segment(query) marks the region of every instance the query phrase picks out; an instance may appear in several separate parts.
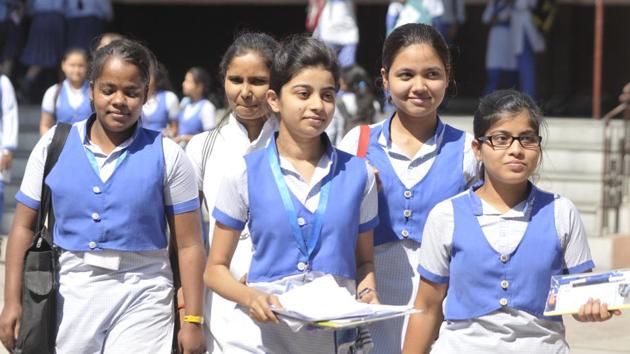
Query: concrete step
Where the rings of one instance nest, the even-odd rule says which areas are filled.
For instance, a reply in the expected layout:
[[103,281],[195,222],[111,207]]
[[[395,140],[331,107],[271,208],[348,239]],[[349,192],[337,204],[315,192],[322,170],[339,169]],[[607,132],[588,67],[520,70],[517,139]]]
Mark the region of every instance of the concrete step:
[[39,132],[37,131],[25,131],[19,133],[18,144],[17,151],[25,153],[30,153],[33,148],[40,139]]
[[604,160],[602,150],[587,149],[583,147],[579,147],[572,145],[561,145],[552,147],[543,150],[543,154],[542,161],[540,165],[540,173],[543,177],[550,173],[563,173],[568,174],[575,173],[580,174],[585,173],[591,175],[601,175],[603,171]]
[[541,171],[539,180],[534,182],[544,190],[554,192],[570,199],[575,203],[584,204],[601,205],[602,185],[601,175],[597,174],[579,173],[566,173],[562,172],[558,173],[549,171]]

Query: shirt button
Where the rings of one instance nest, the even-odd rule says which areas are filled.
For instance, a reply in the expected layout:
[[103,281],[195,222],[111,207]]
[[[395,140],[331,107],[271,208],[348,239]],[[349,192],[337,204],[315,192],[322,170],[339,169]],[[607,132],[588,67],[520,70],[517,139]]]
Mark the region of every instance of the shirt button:
[[95,185],[92,189],[93,193],[96,194],[100,194],[101,192],[101,191],[100,187],[96,186]]
[[413,193],[411,192],[413,191],[408,190],[404,191],[404,197],[408,199],[412,197]]
[[96,248],[97,244],[96,242],[92,241],[91,240],[88,244],[88,246],[91,250],[92,249]]
[[412,211],[410,210],[404,210],[403,215],[405,215],[403,216],[407,218],[411,217],[412,213]]
[[91,216],[93,220],[94,221],[100,221],[100,215],[98,213],[94,212],[94,214],[93,212]]
[[409,237],[409,233],[408,230],[404,229],[403,229],[401,233],[401,234],[404,238],[408,238]]
[[299,262],[297,265],[297,269],[300,271],[305,271],[308,267],[307,263],[303,262]]
[[505,298],[501,298],[499,301],[500,305],[503,306],[507,306],[508,302],[509,301]]
[[502,280],[500,284],[503,289],[507,289],[509,285],[509,282],[506,280]]
[[301,217],[300,216],[297,220],[298,225],[301,226],[305,225],[306,223],[305,219]]
[[505,263],[509,260],[509,256],[505,254],[501,255],[500,258],[501,262]]

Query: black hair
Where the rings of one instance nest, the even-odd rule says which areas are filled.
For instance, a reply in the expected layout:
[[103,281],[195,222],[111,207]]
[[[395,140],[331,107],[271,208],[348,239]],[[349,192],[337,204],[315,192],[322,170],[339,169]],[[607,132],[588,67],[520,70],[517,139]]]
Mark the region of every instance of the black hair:
[[478,138],[486,135],[488,129],[500,119],[505,118],[512,117],[524,111],[528,112],[531,127],[533,128],[537,135],[540,135],[541,128],[544,124],[541,110],[530,96],[522,92],[512,89],[504,89],[495,91],[481,98],[477,109],[474,114],[473,127],[474,137]]
[[202,97],[206,97],[210,94],[211,79],[209,73],[204,69],[196,66],[191,68],[186,72],[191,74],[195,83],[196,83],[202,86]]
[[433,48],[442,62],[446,70],[447,78],[449,82],[452,80],[452,60],[449,48],[444,38],[434,27],[425,24],[410,23],[401,26],[395,29],[386,39],[383,46],[381,64],[383,69],[388,73],[396,57],[401,50],[409,46],[416,44],[426,44]]
[[279,45],[275,39],[266,33],[256,32],[245,32],[239,34],[225,52],[219,66],[219,74],[221,79],[224,80],[229,66],[232,61],[235,57],[241,56],[251,52],[258,54],[263,60],[267,68],[271,69],[273,64],[274,54],[277,50]]
[[81,55],[85,61],[85,62],[89,64],[89,58],[88,54],[84,49],[77,47],[71,47],[66,50],[63,55],[61,60],[62,64],[65,60],[67,60],[69,56],[76,54]]
[[353,115],[350,113],[342,102],[338,106],[340,112],[346,119],[344,130],[344,134],[351,130],[354,126],[362,124],[372,124],[376,113],[374,106],[375,97],[374,90],[371,85],[369,76],[364,68],[355,64],[341,70],[341,78],[347,87],[347,91],[354,94],[356,100],[357,112]]
[[115,32],[105,32],[100,35],[93,38],[91,42],[91,54],[93,58],[95,54],[95,53],[99,48],[103,39],[108,38],[110,41],[110,43],[115,40],[119,40],[127,38],[123,35]]
[[155,68],[153,76],[155,81],[155,91],[171,91],[173,90],[171,82],[169,78],[168,70],[166,66],[161,62],[157,62]]
[[275,56],[271,71],[270,84],[270,88],[280,95],[281,88],[302,70],[308,67],[321,67],[332,74],[335,84],[337,90],[339,86],[339,65],[336,55],[321,41],[315,38],[303,34],[290,36],[281,43],[280,47]]
[[88,74],[89,81],[93,84],[100,75],[104,65],[107,60],[113,57],[117,57],[126,62],[134,65],[139,69],[142,81],[145,85],[145,89],[148,90],[149,82],[151,73],[155,66],[155,56],[146,46],[136,41],[128,39],[121,39],[113,41],[109,44],[98,49],[94,54],[94,58]]
[[[537,135],[541,135],[541,130],[545,129],[545,124],[541,110],[532,98],[528,95],[522,92],[512,89],[504,89],[495,91],[481,98],[477,109],[474,114],[473,123],[473,131],[475,139],[486,135],[491,126],[501,119],[513,117],[524,111],[528,111],[529,123]],[[482,163],[479,163],[478,176],[484,178],[485,169]],[[538,169],[542,164],[542,146],[540,146],[540,159],[538,165]]]

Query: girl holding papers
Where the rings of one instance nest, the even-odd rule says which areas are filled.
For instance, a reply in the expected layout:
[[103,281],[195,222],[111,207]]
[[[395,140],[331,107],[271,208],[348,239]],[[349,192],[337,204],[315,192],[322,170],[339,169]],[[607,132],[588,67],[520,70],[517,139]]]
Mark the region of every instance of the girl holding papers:
[[[425,226],[419,268],[421,279],[415,307],[424,309],[426,314],[410,317],[403,353],[490,353],[569,353],[561,316],[547,317],[543,315],[552,275],[584,272],[594,268],[582,222],[574,205],[566,198],[539,189],[529,181],[541,159],[541,112],[529,95],[512,90],[495,91],[481,100],[473,122],[475,139],[471,146],[483,168],[483,180],[472,188],[436,205],[430,213]],[[604,321],[620,311],[608,311],[606,305],[592,299],[584,304],[575,318],[580,321]]]
[[[280,324],[271,307],[282,307],[276,296],[325,275],[333,275],[337,283],[359,294],[360,301],[378,303],[372,257],[373,251],[372,230],[378,222],[376,185],[373,172],[364,161],[334,148],[324,132],[333,116],[340,69],[334,54],[318,39],[296,36],[285,41],[276,54],[272,67],[267,102],[279,118],[279,132],[273,136],[265,147],[232,162],[219,190],[213,214],[216,224],[205,274],[206,284],[215,292],[239,305],[234,311],[227,333],[231,336],[226,343],[225,352],[280,353],[334,353],[335,340],[333,332],[291,332],[285,323]],[[254,251],[245,285],[229,272],[231,259],[239,240],[240,232],[248,224]]]

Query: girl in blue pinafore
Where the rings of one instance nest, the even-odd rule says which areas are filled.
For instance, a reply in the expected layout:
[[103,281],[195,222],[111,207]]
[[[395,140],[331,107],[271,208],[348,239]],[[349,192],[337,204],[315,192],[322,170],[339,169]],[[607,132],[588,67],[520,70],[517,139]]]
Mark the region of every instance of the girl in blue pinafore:
[[[424,225],[428,212],[435,204],[464,190],[476,176],[476,161],[470,149],[471,136],[442,122],[437,113],[451,79],[451,61],[448,46],[437,30],[430,26],[422,24],[408,24],[399,27],[388,36],[384,44],[381,73],[385,89],[390,92],[392,104],[396,107],[395,113],[385,121],[371,126],[366,158],[377,171],[381,184],[379,192],[379,224],[375,231],[375,264],[379,297],[384,304],[411,305],[416,294],[419,276],[416,270]],[[401,318],[375,324],[370,326],[376,353],[398,353],[402,345],[406,320]],[[359,144],[360,128],[356,128],[347,134],[339,148],[355,154]]]
[[[331,275],[351,292],[363,294],[359,300],[374,303],[378,301],[372,261],[372,230],[378,222],[375,177],[364,161],[335,149],[324,132],[333,115],[339,75],[335,54],[321,42],[311,37],[296,36],[284,42],[274,58],[267,101],[280,120],[279,132],[271,138],[266,148],[251,153],[227,166],[227,172],[218,194],[213,215],[217,220],[204,279],[211,289],[222,296],[237,303],[228,325],[224,353],[334,353],[335,340],[332,332],[302,330],[294,334],[285,323],[279,323],[269,305],[281,306],[276,295],[325,275]],[[254,251],[245,285],[229,273],[230,261],[242,229],[248,224]]]
[[175,139],[180,145],[185,146],[190,139],[196,134],[212,129],[215,125],[216,107],[207,99],[209,92],[211,80],[207,71],[199,67],[194,67],[189,69],[182,84],[183,93],[186,97],[182,101],[180,105],[180,111],[177,117],[177,127]]
[[[528,180],[535,171],[542,156],[540,130],[542,119],[540,110],[528,95],[512,90],[501,90],[482,98],[473,122],[475,137],[472,147],[483,168],[483,180],[469,190],[439,204],[430,213],[424,230],[419,269],[422,278],[415,306],[426,311],[422,316],[410,316],[403,353],[490,353],[569,353],[561,317],[543,317],[552,275],[590,271],[594,267],[583,226],[575,206],[566,198],[540,190]],[[574,317],[580,321],[603,321],[620,311],[608,312],[606,306],[591,298]]]
[[[203,295],[202,277],[204,253],[199,225],[199,203],[194,173],[184,152],[174,142],[158,133],[141,127],[138,123],[147,92],[154,55],[145,47],[134,41],[120,39],[96,51],[90,74],[90,95],[96,112],[92,116],[73,124],[58,160],[44,181],[50,189],[54,215],[53,241],[59,250],[56,353],[156,353],[171,354],[174,335],[185,353],[202,354],[205,350],[202,325]],[[0,340],[11,351],[15,345],[13,335],[21,311],[22,259],[32,239],[40,202],[44,164],[55,127],[40,139],[29,158],[20,189],[16,196],[18,202],[8,246],[4,309],[0,317]],[[168,254],[167,223],[178,256],[181,282],[185,294],[186,308],[180,333],[174,333],[173,276]]]
[[165,136],[174,137],[175,123],[179,109],[179,104],[177,96],[172,91],[171,83],[168,78],[168,72],[164,64],[159,62],[151,76],[149,91],[149,98],[143,107],[142,124],[144,128],[162,132]]
[[92,109],[90,105],[89,90],[89,84],[86,78],[88,67],[88,58],[87,53],[82,49],[74,48],[67,50],[62,59],[61,69],[65,77],[63,81],[48,88],[44,95],[42,102],[42,108],[40,122],[40,135],[44,135],[50,128],[58,122],[69,123],[74,123],[88,118],[92,113]]

